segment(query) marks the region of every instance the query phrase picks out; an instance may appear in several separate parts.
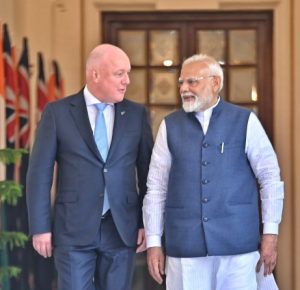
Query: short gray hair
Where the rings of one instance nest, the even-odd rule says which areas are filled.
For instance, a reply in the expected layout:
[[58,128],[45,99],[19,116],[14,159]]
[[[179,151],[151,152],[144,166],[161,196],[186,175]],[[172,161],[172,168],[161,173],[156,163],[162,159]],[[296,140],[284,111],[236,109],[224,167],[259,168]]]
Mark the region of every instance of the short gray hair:
[[217,61],[212,57],[205,54],[196,54],[190,57],[185,60],[184,61],[182,65],[183,66],[190,63],[198,62],[205,63],[207,66],[210,72],[210,75],[214,76],[218,76],[220,79],[220,85],[219,92],[222,90],[223,86],[224,75],[223,72],[222,68],[218,61]]

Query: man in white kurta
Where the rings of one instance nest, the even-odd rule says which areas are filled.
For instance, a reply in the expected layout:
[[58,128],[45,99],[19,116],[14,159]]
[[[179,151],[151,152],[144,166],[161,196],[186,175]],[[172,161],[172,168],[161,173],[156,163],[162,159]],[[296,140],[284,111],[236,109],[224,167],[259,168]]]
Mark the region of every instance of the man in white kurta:
[[[254,113],[250,113],[247,126],[245,146],[245,152],[253,172],[259,184],[260,189],[261,211],[263,227],[263,233],[259,251],[234,255],[230,255],[195,257],[175,257],[167,256],[165,261],[162,243],[162,238],[164,230],[164,217],[170,170],[173,158],[168,145],[168,134],[165,119],[160,126],[153,151],[147,183],[148,191],[144,199],[143,213],[147,245],[147,258],[149,271],[152,277],[159,283],[163,283],[163,275],[166,274],[167,290],[273,290],[278,289],[274,280],[272,273],[276,265],[278,229],[282,213],[284,192],[283,183],[280,179],[280,172],[275,152],[260,122]],[[193,112],[201,125],[204,136],[208,131],[213,110],[219,103],[220,99],[219,94],[223,84],[223,73],[221,68],[215,60],[204,55],[196,55],[186,60],[183,64],[179,82],[180,92],[183,104],[183,110],[188,113]],[[220,150],[227,150],[222,143]],[[183,236],[181,243],[186,242]]]

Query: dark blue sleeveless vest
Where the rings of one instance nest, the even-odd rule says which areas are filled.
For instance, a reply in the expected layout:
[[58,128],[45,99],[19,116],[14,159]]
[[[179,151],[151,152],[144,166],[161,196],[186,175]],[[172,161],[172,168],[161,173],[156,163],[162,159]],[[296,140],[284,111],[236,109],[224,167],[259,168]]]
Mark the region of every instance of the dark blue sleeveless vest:
[[167,133],[167,141],[172,158],[167,195],[165,213],[165,234],[166,252],[168,256],[179,257],[197,257],[209,255],[232,255],[251,252],[258,249],[259,241],[259,224],[258,193],[256,179],[245,153],[246,132],[250,111],[220,100],[219,104],[214,108],[207,133],[203,134],[201,125],[193,113],[186,113],[182,110],[173,113],[165,118]]

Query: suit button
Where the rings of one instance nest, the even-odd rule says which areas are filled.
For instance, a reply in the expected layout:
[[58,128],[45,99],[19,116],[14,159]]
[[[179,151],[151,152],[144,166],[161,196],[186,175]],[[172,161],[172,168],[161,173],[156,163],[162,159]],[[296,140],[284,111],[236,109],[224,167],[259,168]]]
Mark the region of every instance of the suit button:
[[202,165],[205,166],[209,165],[208,164],[208,161],[202,161]]
[[208,201],[208,198],[204,197],[203,199],[202,197],[202,202],[205,203],[209,202]]
[[209,144],[205,142],[205,143],[202,144],[203,149],[204,148],[206,148],[210,145]]
[[205,179],[203,179],[202,182],[202,184],[208,184],[209,182],[209,180]]
[[208,221],[208,217],[203,217],[203,222],[207,222]]
[[108,169],[106,168],[104,168],[103,172],[106,173],[108,172]]

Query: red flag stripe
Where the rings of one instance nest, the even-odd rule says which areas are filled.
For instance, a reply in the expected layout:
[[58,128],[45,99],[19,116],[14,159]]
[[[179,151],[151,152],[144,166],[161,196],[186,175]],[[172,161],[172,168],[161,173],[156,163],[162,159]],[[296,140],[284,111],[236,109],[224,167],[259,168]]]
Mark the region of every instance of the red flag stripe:
[[4,63],[3,46],[3,36],[2,25],[0,22],[0,97],[3,97],[4,99],[4,90],[5,92],[4,85]]
[[38,80],[38,98],[38,107],[41,112],[43,111],[45,107],[48,102],[47,93],[47,88],[45,82],[41,80]]
[[29,143],[30,127],[29,123],[30,109],[30,99],[29,76],[29,70],[28,51],[27,40],[28,39],[24,38],[23,43],[23,49],[18,66],[18,74],[19,96],[19,114],[20,126],[19,130],[20,146],[23,148],[29,148]]
[[37,90],[37,107],[38,111],[37,120],[39,120],[42,113],[46,105],[49,101],[48,96],[48,89],[46,85],[45,79],[44,68],[44,64],[43,57],[42,53],[38,53],[38,71]]
[[52,62],[52,72],[49,79],[48,84],[49,96],[49,100],[51,101],[60,99],[64,97],[64,90],[63,81],[61,75],[60,69],[58,64],[55,60],[53,61]]

